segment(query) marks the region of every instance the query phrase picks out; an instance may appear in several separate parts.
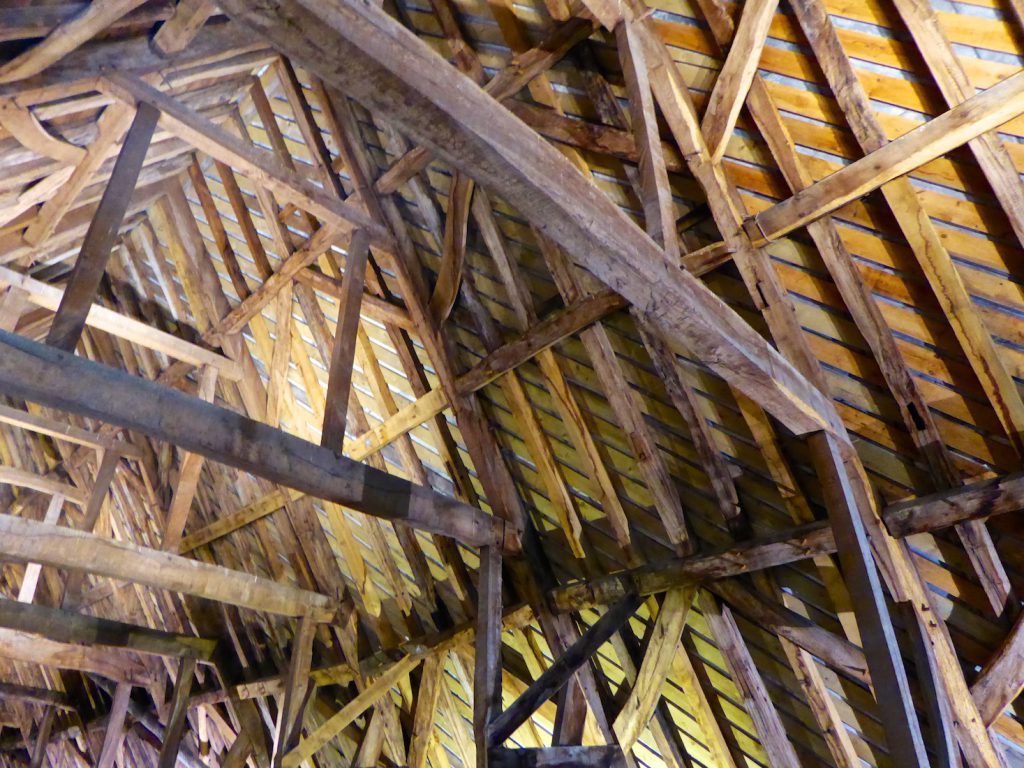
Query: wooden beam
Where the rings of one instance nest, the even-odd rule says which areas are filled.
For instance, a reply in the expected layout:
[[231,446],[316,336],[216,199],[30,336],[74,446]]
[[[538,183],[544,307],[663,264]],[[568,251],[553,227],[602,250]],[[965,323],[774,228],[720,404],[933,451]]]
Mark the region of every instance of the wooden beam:
[[52,707],[47,707],[45,711],[36,736],[36,739],[29,764],[29,768],[42,768],[43,764],[46,759],[46,751],[50,738],[56,714],[56,708]]
[[757,735],[773,768],[800,768],[801,764],[755,662],[750,653],[730,609],[717,603],[716,599],[707,593],[700,593],[699,607],[711,630],[714,643],[720,650],[733,679],[742,696],[745,707],[757,730]]
[[886,526],[893,536],[902,537],[946,527],[969,520],[984,520],[991,516],[1024,510],[1024,473],[1015,473],[974,483],[954,490],[938,492],[897,503],[886,508],[882,516]]
[[85,237],[46,339],[48,344],[67,351],[73,351],[80,338],[133,193],[160,114],[148,105],[140,105],[123,143],[106,188]]
[[[161,548],[170,551],[178,550],[199,483],[200,476],[205,459],[201,454],[184,451],[180,460],[178,476],[174,488],[172,499],[166,515],[163,534],[161,541]],[[207,366],[202,369],[199,376],[198,397],[206,402],[214,402],[217,377],[217,369]]]
[[[10,334],[0,330],[0,392],[116,424],[177,445],[191,451],[319,497],[374,515],[396,520],[478,546],[504,539],[504,523],[460,502],[344,458],[335,453],[203,401]],[[505,544],[514,547],[513,536]]]
[[430,745],[435,733],[435,724],[438,719],[438,705],[442,687],[447,685],[444,672],[445,656],[436,654],[424,661],[420,683],[416,695],[416,702],[409,748],[408,763],[409,768],[426,768]]
[[209,660],[216,644],[215,640],[176,634],[45,606],[0,599],[0,627],[40,636],[71,645],[98,646],[128,650],[138,653],[168,657],[189,657],[202,660]]
[[0,422],[77,445],[113,451],[121,455],[136,458],[142,458],[142,450],[131,443],[97,432],[79,428],[69,423],[8,406],[0,403]]
[[500,746],[546,701],[571,679],[576,672],[635,612],[643,600],[638,596],[630,595],[609,608],[585,634],[556,659],[553,663],[515,702],[492,722],[489,729],[488,740],[491,747]]
[[728,55],[715,83],[701,123],[701,127],[712,161],[717,163],[721,161],[750,87],[755,77],[763,48],[768,38],[770,27],[778,5],[778,0],[759,0],[743,6],[739,24],[728,51]]
[[[390,301],[378,297],[370,293],[364,293],[361,302],[361,310],[364,315],[385,324],[393,325],[404,330],[415,330],[414,325],[406,309]],[[308,267],[295,274],[296,280],[329,296],[340,299],[343,295],[345,290],[343,282]]]
[[98,122],[98,135],[88,147],[84,157],[76,166],[71,176],[43,206],[23,233],[23,238],[29,245],[40,247],[50,238],[84,188],[89,184],[105,160],[108,152],[120,139],[129,125],[133,112],[130,107],[120,104],[113,104],[105,109]]
[[292,640],[292,649],[284,691],[274,728],[271,760],[272,768],[279,768],[286,753],[292,748],[301,728],[303,711],[306,703],[307,693],[310,683],[310,670],[316,626],[308,617],[303,617],[299,622]]
[[[475,392],[536,356],[543,354],[560,341],[624,306],[624,301],[611,291],[602,291],[590,297],[580,299],[544,318],[517,338],[497,349],[456,380],[457,391],[464,395]],[[443,388],[439,387],[428,391],[414,401],[406,405],[377,425],[345,444],[343,453],[353,460],[363,461],[450,407],[449,399]],[[302,497],[296,492],[275,491],[193,533],[182,542],[182,553],[226,535],[275,511],[283,505],[280,499],[296,500]],[[363,294],[363,308],[372,296]]]
[[0,682],[0,697],[7,699],[16,699],[39,705],[69,710],[74,708],[65,693],[58,691],[5,682]]
[[[567,160],[524,125],[514,120],[481,89],[446,64],[428,46],[378,8],[340,0],[314,10],[292,0],[280,0],[257,7],[248,0],[226,0],[223,9],[275,43],[281,50],[329,83],[393,119],[406,133],[437,150],[438,155],[511,203],[584,266],[637,307],[671,344],[686,346],[694,355],[715,361],[713,366],[799,434],[829,426],[829,409],[822,396],[751,329],[694,278],[667,264],[659,248],[611,201],[572,168]],[[430,72],[430,82],[420,76]]]
[[[41,571],[41,565],[37,563],[27,563],[17,599],[21,603],[32,603],[34,598]],[[58,493],[52,496],[43,519],[43,524],[58,525],[65,499],[62,494]]]
[[147,685],[153,681],[148,668],[133,654],[94,647],[65,643],[12,629],[0,628],[0,658],[61,669],[75,670],[99,675],[116,681]]
[[991,727],[1003,712],[1017,697],[1024,688],[1024,670],[1024,614],[1019,614],[1010,631],[1000,644],[971,687],[971,695],[977,703],[979,712],[986,727]]
[[321,437],[321,445],[332,450],[340,450],[344,443],[351,382],[360,318],[360,313],[369,252],[369,241],[361,231],[351,237],[347,251],[342,295],[338,307],[338,318],[332,351],[326,395],[325,412]]
[[493,722],[500,713],[502,705],[501,653],[502,609],[502,553],[495,547],[489,547],[481,551],[478,587],[478,604],[476,617],[475,656],[473,688],[473,727],[477,758],[477,768],[487,768],[487,758],[490,748],[490,729]]
[[661,695],[661,690],[670,671],[673,657],[676,653],[685,652],[680,649],[681,636],[697,589],[692,585],[669,590],[659,608],[654,628],[648,643],[646,652],[635,681],[613,724],[622,751],[627,752],[633,748],[654,713]]
[[[113,451],[105,451],[102,455],[93,485],[78,528],[87,533],[94,533],[111,484],[120,461],[120,456]],[[85,573],[75,572],[68,575],[60,601],[61,608],[74,608],[79,604],[82,590],[85,580]]]
[[378,701],[382,696],[389,695],[390,690],[400,678],[410,673],[421,660],[421,656],[409,654],[382,674],[339,711],[303,740],[292,750],[285,755],[281,764],[283,768],[296,768],[318,751],[367,709]]
[[[594,23],[589,19],[577,17],[560,24],[535,47],[516,55],[484,86],[484,90],[499,101],[509,99],[535,78],[552,67],[579,43],[593,33]],[[374,186],[375,191],[380,194],[394,193],[400,186],[425,168],[431,160],[431,152],[425,147],[418,147],[408,152],[392,164],[390,168],[378,178]]]
[[54,136],[46,130],[28,107],[19,105],[15,99],[0,100],[0,124],[24,146],[45,157],[49,157],[63,163],[76,164],[84,158],[86,151],[81,147]]
[[170,56],[180,52],[186,48],[210,16],[216,12],[216,3],[212,0],[179,0],[171,17],[160,26],[153,38],[153,46],[161,55]]
[[825,432],[809,437],[815,444],[813,458],[828,510],[828,516],[835,536],[839,558],[855,609],[858,623],[868,655],[875,695],[885,727],[890,753],[899,764],[927,764],[924,744],[909,688],[909,684],[879,576],[859,509],[836,440]]
[[10,466],[0,466],[0,484],[7,484],[30,489],[51,495],[61,495],[66,499],[80,506],[85,506],[89,497],[83,490],[56,480],[51,477],[39,475],[29,471]]
[[310,615],[321,621],[329,620],[334,614],[328,597],[232,570],[62,527],[52,526],[0,514],[0,555],[14,561],[33,561],[55,567],[87,572],[193,595],[251,609],[288,616]]
[[[92,327],[141,346],[196,366],[210,365],[216,368],[224,378],[234,381],[241,380],[241,369],[237,363],[224,356],[155,328],[95,303],[86,317],[86,324]],[[16,287],[23,291],[27,300],[34,305],[56,312],[62,300],[62,292],[59,287],[47,284],[6,267],[0,266],[0,282]]]
[[115,690],[107,722],[107,726],[101,751],[97,761],[97,768],[111,768],[120,749],[126,733],[124,726],[124,721],[129,707],[132,685],[124,683],[119,683]]
[[91,3],[78,14],[57,26],[40,42],[32,46],[0,67],[0,83],[8,83],[38,74],[70,52],[79,47],[110,25],[145,2],[145,0],[105,0],[98,3]]
[[636,30],[632,22],[624,22],[616,27],[615,34],[627,92],[634,136],[639,155],[640,192],[646,232],[665,250],[666,257],[671,260],[677,260],[681,251],[675,222],[677,217],[660,137],[655,104],[649,81],[649,64],[643,51],[636,41]]
[[180,661],[173,691],[171,709],[167,722],[159,755],[158,762],[159,768],[174,768],[178,761],[178,754],[185,728],[188,709],[189,694],[194,680],[196,661],[191,657],[183,657]]
[[984,134],[994,130],[1024,112],[1024,73],[1018,73],[975,95],[946,112],[883,146],[787,199],[751,217],[745,225],[751,237],[757,244],[771,241],[836,210],[852,200],[857,199]]
[[168,129],[197,148],[247,176],[281,198],[293,202],[344,233],[356,227],[363,229],[374,244],[386,248],[394,247],[391,238],[385,228],[375,222],[359,207],[328,195],[294,171],[287,168],[271,153],[257,148],[219,127],[166,94],[131,76],[111,74],[100,85],[117,98],[129,104],[145,102],[161,112],[161,121]]

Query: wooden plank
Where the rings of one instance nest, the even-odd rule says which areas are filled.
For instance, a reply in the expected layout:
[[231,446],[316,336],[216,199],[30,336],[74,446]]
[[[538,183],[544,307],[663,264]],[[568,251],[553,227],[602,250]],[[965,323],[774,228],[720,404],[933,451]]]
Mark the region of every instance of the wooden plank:
[[627,752],[633,748],[654,713],[663,686],[671,668],[673,656],[680,651],[681,636],[696,590],[693,585],[669,590],[660,606],[654,628],[648,643],[646,652],[635,681],[613,724],[621,749]]
[[[404,521],[413,526],[450,536],[478,547],[504,537],[504,523],[460,502],[353,461],[338,457],[335,453],[193,397],[0,331],[0,392],[100,419],[176,444],[182,448],[259,475],[277,483],[378,516]],[[506,545],[516,546],[511,538]]]
[[625,598],[608,609],[586,633],[555,660],[529,688],[521,694],[511,706],[494,719],[490,726],[488,739],[491,747],[500,746],[535,712],[537,708],[568,682],[581,666],[630,618],[640,605],[642,599],[633,594]]
[[161,121],[168,129],[197,148],[251,178],[281,198],[295,203],[343,232],[348,232],[354,227],[363,228],[373,244],[386,248],[392,247],[392,240],[385,228],[374,222],[358,207],[325,194],[296,172],[287,168],[273,154],[256,148],[215,125],[179,102],[136,78],[111,73],[101,84],[117,98],[128,103],[146,102],[160,111]]
[[390,694],[390,690],[403,676],[408,675],[421,659],[417,655],[409,654],[382,674],[340,710],[283,757],[282,768],[296,768],[311,757],[367,709],[374,704],[382,697]]
[[104,0],[104,2],[90,4],[78,14],[57,26],[42,40],[0,66],[0,83],[9,83],[38,74],[70,52],[81,46],[107,27],[142,4],[146,0]]
[[125,734],[124,722],[130,702],[131,690],[131,685],[124,683],[118,683],[114,693],[103,743],[97,762],[96,768],[110,768],[114,765],[115,757],[120,750]]
[[[237,381],[241,378],[240,366],[226,357],[102,306],[93,304],[86,319],[87,325],[115,336],[196,366],[209,365],[217,368],[221,375],[230,380]],[[62,293],[59,287],[47,284],[6,267],[0,266],[0,282],[17,287],[25,292],[26,297],[32,304],[55,312],[61,303]]]
[[744,4],[739,23],[724,64],[718,75],[700,125],[713,163],[721,162],[747,94],[756,74],[762,51],[768,38],[770,27],[778,5],[778,0],[760,0],[756,2]]
[[[758,335],[693,278],[667,265],[658,247],[637,228],[615,204],[571,168],[567,160],[524,125],[512,119],[487,94],[441,62],[437,54],[378,8],[342,2],[315,11],[288,0],[257,8],[246,0],[229,0],[221,6],[230,15],[245,22],[325,81],[390,117],[410,135],[439,149],[439,155],[509,202],[583,264],[647,315],[669,343],[687,347],[693,354],[716,362],[713,366],[799,434],[826,426],[828,408],[819,394]],[[311,41],[302,30],[331,30]],[[427,82],[421,74],[441,75]]]
[[191,657],[183,657],[179,664],[172,696],[171,710],[168,716],[158,760],[158,768],[174,768],[178,761],[178,755],[186,724],[186,716],[188,712],[188,700],[195,674],[196,660]]
[[90,311],[133,193],[159,117],[157,110],[147,105],[140,105],[122,145],[106,188],[88,229],[46,338],[47,344],[69,351],[74,350],[86,324],[86,318]]
[[176,634],[45,606],[4,600],[0,604],[0,627],[40,636],[71,645],[98,646],[128,650],[138,653],[166,657],[189,657],[202,660],[210,659],[216,644],[214,640]]
[[216,566],[66,528],[52,526],[0,514],[0,554],[16,562],[34,561],[50,566],[86,572],[189,594],[252,609],[289,616],[310,614],[320,620],[327,620],[334,615],[329,599],[321,595]]

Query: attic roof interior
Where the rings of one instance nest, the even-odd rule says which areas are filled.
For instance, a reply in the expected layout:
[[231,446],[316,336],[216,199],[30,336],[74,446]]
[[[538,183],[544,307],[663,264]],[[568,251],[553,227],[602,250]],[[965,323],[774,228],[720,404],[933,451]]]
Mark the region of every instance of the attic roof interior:
[[1024,2],[1020,0],[304,0],[7,0],[0,12],[0,766],[458,767],[861,768],[1024,766],[1024,537],[1015,517],[1024,506]]

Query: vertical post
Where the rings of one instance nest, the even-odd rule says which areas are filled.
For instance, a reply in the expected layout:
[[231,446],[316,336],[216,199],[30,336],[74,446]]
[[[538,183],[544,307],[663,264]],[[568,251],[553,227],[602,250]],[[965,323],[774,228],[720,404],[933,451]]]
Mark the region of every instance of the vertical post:
[[68,351],[74,350],[85,326],[86,318],[94,300],[117,236],[133,193],[159,117],[159,111],[148,104],[140,103],[99,205],[86,234],[78,257],[45,341],[50,345]]
[[159,758],[159,768],[173,768],[176,764],[181,741],[184,731],[188,709],[189,696],[195,674],[196,660],[191,657],[185,657],[180,660],[177,678],[174,686],[172,707],[164,735],[164,739]]
[[481,549],[478,591],[478,606],[475,651],[474,692],[474,732],[477,756],[477,768],[485,768],[488,764],[489,734],[490,725],[501,709],[501,638],[502,616],[502,556],[500,547],[495,545]]
[[283,699],[280,706],[275,726],[272,764],[272,768],[280,768],[284,756],[289,750],[298,730],[307,698],[312,652],[312,646],[315,635],[316,623],[308,616],[303,616],[300,620],[293,641],[292,652]]
[[808,437],[816,470],[820,480],[843,571],[853,602],[882,720],[886,725],[887,743],[894,762],[899,765],[929,765],[904,666],[865,529],[836,438],[827,432],[817,432]]

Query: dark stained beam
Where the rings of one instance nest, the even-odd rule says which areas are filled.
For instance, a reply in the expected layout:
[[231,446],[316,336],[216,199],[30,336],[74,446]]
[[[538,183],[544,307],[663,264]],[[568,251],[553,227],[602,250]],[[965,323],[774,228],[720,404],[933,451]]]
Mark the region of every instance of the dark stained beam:
[[564,685],[569,682],[578,669],[632,616],[642,602],[638,595],[634,594],[626,597],[610,608],[592,627],[561,655],[541,675],[510,707],[493,720],[489,727],[488,740],[493,747],[499,746],[513,734],[536,710],[539,706],[549,699]]
[[47,343],[60,349],[73,351],[86,325],[86,318],[90,310],[130,202],[159,117],[159,111],[148,105],[141,103],[129,129],[101,200],[87,232],[59,306],[47,336]]
[[373,515],[451,537],[475,547],[500,542],[513,545],[514,536],[506,542],[504,522],[456,500],[343,457],[335,453],[210,403],[0,330],[0,393],[128,428],[278,483]]
[[164,733],[163,743],[159,755],[159,768],[174,768],[177,763],[180,746],[186,723],[186,717],[188,710],[189,696],[194,678],[196,662],[194,658],[181,658],[172,696],[172,707]]
[[14,683],[0,682],[0,699],[15,699],[35,704],[64,709],[74,709],[65,693],[48,689],[26,686]]
[[96,645],[170,657],[188,657],[205,660],[210,658],[216,644],[214,640],[176,634],[35,604],[6,600],[0,600],[0,627],[42,636],[64,643],[84,645]]

